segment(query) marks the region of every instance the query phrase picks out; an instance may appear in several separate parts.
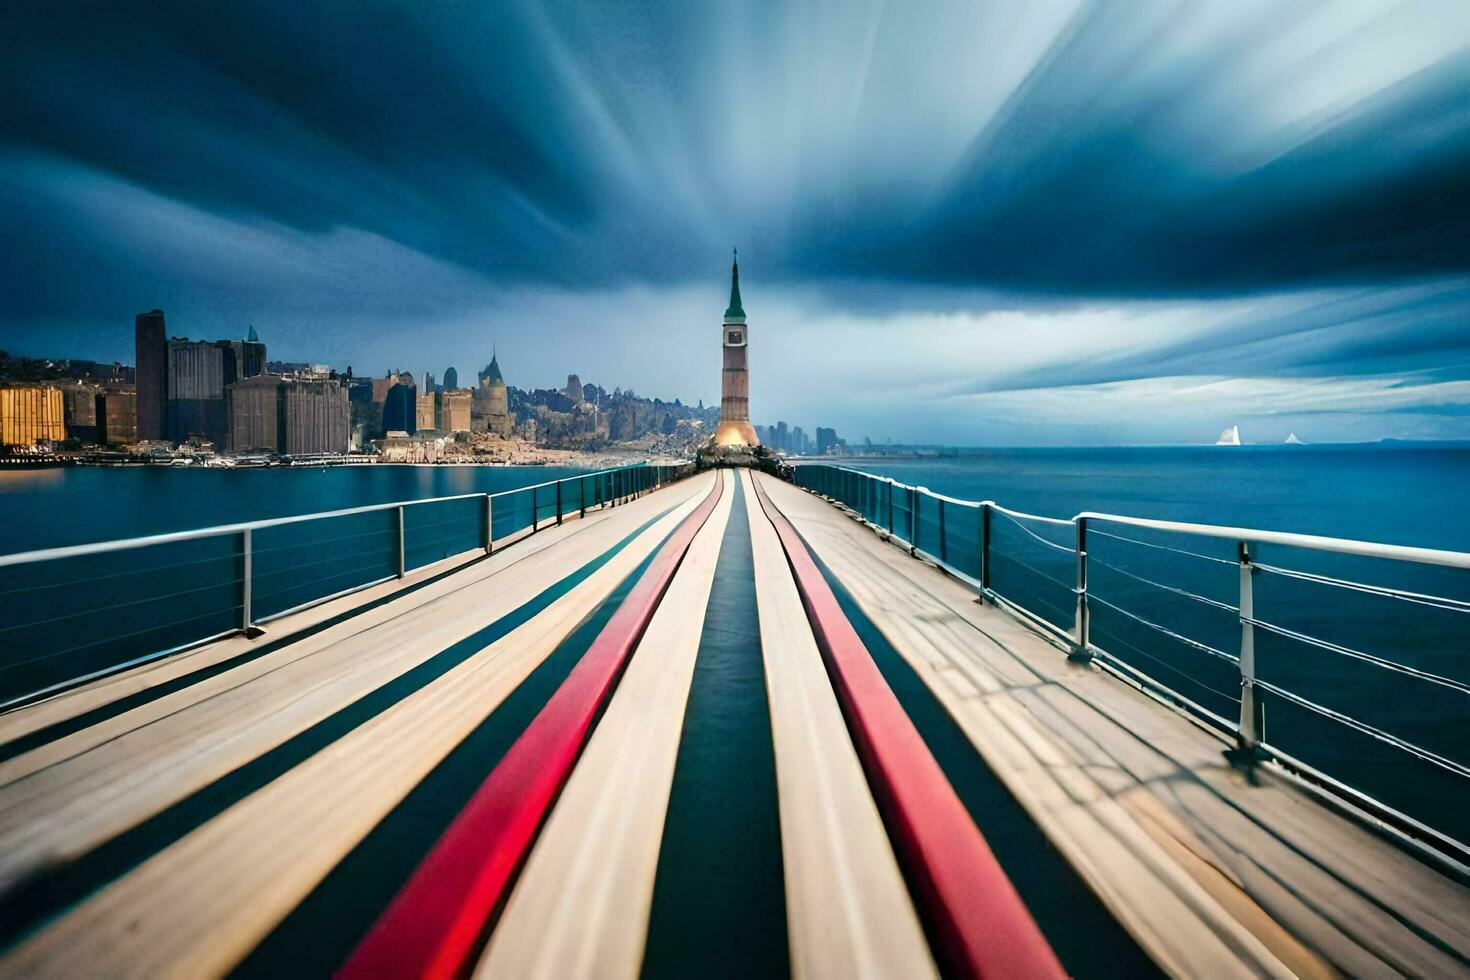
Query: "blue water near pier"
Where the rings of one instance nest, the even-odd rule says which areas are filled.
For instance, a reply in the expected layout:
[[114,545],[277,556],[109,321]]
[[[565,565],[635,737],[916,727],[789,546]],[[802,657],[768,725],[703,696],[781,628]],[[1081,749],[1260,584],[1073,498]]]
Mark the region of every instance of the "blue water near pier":
[[[1066,519],[1083,511],[1308,534],[1470,552],[1470,444],[1429,445],[1187,447],[984,450],[948,458],[851,461],[855,467],[963,500],[989,499],[1012,509]],[[1342,652],[1343,648],[1470,684],[1470,611],[1392,598],[1264,571],[1252,577],[1257,619],[1337,645],[1332,650],[1256,628],[1257,676],[1323,707],[1368,724],[1462,764],[1470,764],[1470,694],[1390,670]],[[1235,665],[1179,637],[1234,655],[1240,646],[1239,617],[1231,608],[1239,599],[1235,541],[1177,535],[1093,522],[1088,543],[1093,643],[1226,719],[1239,718],[1239,676]],[[1470,840],[1470,780],[1285,698],[1262,694],[1267,741],[1462,840]],[[994,516],[991,583],[996,590],[1065,630],[1074,628],[1074,529]],[[1470,572],[1466,571],[1268,545],[1256,547],[1256,562],[1470,602]],[[950,563],[978,574],[978,523],[974,509],[946,508]],[[926,551],[937,552],[937,511],[921,508],[920,542]],[[1171,546],[1193,554],[1163,551],[1146,544]]]
[[408,500],[513,489],[572,476],[587,470],[559,467],[356,465],[308,468],[304,467],[227,470],[196,467],[48,468],[0,470],[0,554],[87,543]]

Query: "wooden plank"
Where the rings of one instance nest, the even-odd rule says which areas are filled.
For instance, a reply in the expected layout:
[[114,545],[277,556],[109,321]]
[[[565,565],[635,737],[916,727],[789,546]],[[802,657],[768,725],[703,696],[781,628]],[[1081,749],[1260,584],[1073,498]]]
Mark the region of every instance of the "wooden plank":
[[540,826],[580,754],[596,720],[677,571],[687,549],[717,503],[722,489],[718,481],[710,494],[670,535],[576,666],[521,736],[517,739],[338,972],[340,978],[410,975],[421,977],[458,977],[470,964],[488,920],[504,898],[514,872],[524,860]]
[[0,974],[74,976],[128,974],[143,976],[202,976],[226,973],[284,918],[361,839],[516,688],[697,503],[692,498],[644,532],[613,559],[540,614],[381,715],[374,718],[103,889],[0,959]]
[[931,753],[896,699],[795,529],[761,492],[768,479],[761,479],[757,488],[765,512],[780,540],[855,745],[877,798],[896,852],[915,893],[916,902],[934,938],[935,955],[946,971],[963,976],[1065,977],[1052,950]]
[[782,548],[760,507],[747,473],[745,502],[750,523],[762,647],[775,748],[788,924],[793,974],[806,980],[937,976],[937,970],[825,670]]
[[[1143,946],[1172,973],[1209,969],[1215,957],[1189,960],[1189,936],[1202,926],[1227,938],[1233,925],[1253,937],[1273,959],[1301,974],[1334,968],[1355,973],[1461,974],[1470,920],[1470,892],[1266,769],[1256,787],[1223,762],[1221,738],[1097,669],[1068,664],[1062,653],[1013,618],[978,604],[966,588],[924,563],[913,560],[816,498],[788,487],[773,490],[863,609],[936,694],[1001,778]],[[970,683],[977,671],[991,674],[993,681]]]
[[636,978],[642,962],[656,870],[687,701],[716,567],[734,495],[728,484],[718,506],[693,542],[539,837],[475,971],[477,977]]
[[[644,500],[608,523],[589,528],[586,538],[571,537],[520,559],[507,553],[501,565],[478,566],[463,572],[470,584],[459,588],[454,577],[431,587],[434,596],[397,613],[392,603],[302,642],[305,654],[288,649],[202,682],[98,726],[107,736],[87,751],[31,773],[0,788],[0,886],[47,863],[75,857],[261,754],[527,601],[589,560],[596,552],[582,549],[601,535],[609,545],[662,508],[656,500]],[[676,501],[696,488],[670,489]],[[78,733],[74,738],[96,740],[99,733]],[[6,766],[23,764],[25,756],[10,760]],[[55,750],[48,746],[28,756]]]

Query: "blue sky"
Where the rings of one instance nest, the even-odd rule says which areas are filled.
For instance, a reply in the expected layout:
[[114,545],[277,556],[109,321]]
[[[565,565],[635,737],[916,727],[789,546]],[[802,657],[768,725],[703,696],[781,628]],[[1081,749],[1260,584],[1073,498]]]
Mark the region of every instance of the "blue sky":
[[131,359],[131,315],[157,305],[177,334],[238,337],[253,323],[279,358],[330,362],[363,371],[477,369],[496,344],[511,384],[560,385],[567,375],[689,401],[718,398],[718,341],[731,245],[741,246],[756,421],[836,425],[844,435],[971,444],[1206,441],[1233,422],[1249,441],[1470,437],[1470,6],[1463,3],[1097,3],[289,4],[31,5],[0,39],[0,262],[0,345],[17,352]]

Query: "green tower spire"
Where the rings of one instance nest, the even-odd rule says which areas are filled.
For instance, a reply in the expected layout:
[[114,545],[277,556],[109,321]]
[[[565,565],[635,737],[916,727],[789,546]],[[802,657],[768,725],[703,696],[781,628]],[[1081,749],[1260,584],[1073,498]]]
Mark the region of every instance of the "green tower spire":
[[730,303],[725,313],[725,317],[744,317],[745,313],[742,306],[739,288],[738,275],[738,249],[735,249],[732,264],[732,282]]

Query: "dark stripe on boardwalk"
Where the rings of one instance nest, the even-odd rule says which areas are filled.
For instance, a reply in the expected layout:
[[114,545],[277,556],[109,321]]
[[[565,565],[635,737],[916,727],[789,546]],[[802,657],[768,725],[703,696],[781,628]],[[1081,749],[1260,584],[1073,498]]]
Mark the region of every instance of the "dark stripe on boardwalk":
[[750,531],[739,478],[731,478],[737,493],[719,554],[685,715],[658,862],[643,970],[643,977],[780,977],[790,972],[774,751],[761,650]]
[[758,499],[781,541],[834,689],[939,965],[948,975],[970,977],[993,976],[1063,977],[1062,966],[933,756],[904,711],[838,603],[805,543],[757,484]]
[[36,875],[0,898],[0,948],[7,948],[87,896],[117,878],[370,719],[387,710],[530,619],[595,572],[661,517],[660,513],[605,552],[499,620],[423,662],[244,765],[72,861]]
[[501,705],[423,779],[318,885],[230,974],[235,977],[327,976],[340,967],[482,783],[485,773],[493,769],[542,709],[605,626],[658,553],[655,548]]
[[973,819],[983,823],[987,842],[1069,974],[1078,977],[1160,977],[1162,973],[1118,922],[984,761],[969,739],[925,683],[865,615],[831,570],[815,554],[811,555],[846,616]]
[[721,498],[724,480],[717,478],[708,496],[674,531],[602,631],[550,700],[498,763],[336,975],[340,978],[392,976],[457,977],[471,967],[545,818],[570,773],[691,544]]

